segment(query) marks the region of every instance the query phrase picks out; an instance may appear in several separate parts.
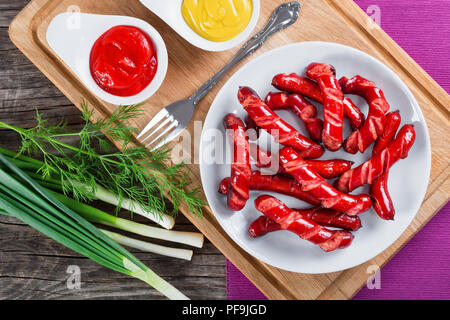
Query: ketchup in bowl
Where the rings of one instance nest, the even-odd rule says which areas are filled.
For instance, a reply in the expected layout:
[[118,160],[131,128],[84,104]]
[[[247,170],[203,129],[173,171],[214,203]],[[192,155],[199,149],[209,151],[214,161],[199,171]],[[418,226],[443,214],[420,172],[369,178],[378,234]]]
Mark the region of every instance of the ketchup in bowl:
[[93,78],[98,85],[104,90],[110,94],[123,97],[127,97],[135,95],[144,90],[152,81],[156,73],[158,65],[157,54],[153,42],[147,33],[136,27],[122,25],[113,27],[107,31],[97,39],[92,48],[90,55],[90,71]]

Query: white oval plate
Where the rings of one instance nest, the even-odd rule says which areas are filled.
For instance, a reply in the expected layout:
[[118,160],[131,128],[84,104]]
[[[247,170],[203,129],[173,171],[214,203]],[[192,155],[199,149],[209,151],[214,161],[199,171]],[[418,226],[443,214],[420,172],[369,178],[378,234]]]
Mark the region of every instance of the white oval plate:
[[234,38],[230,40],[222,42],[217,42],[208,40],[202,37],[193,31],[185,21],[182,15],[181,8],[183,0],[158,1],[150,0],[140,0],[141,3],[151,11],[157,15],[182,37],[193,45],[201,49],[208,51],[224,51],[235,47],[249,37],[256,25],[260,14],[260,0],[253,0],[253,12],[249,23],[245,29],[238,35]]
[[[431,160],[431,150],[426,123],[418,104],[407,87],[394,72],[377,60],[367,54],[352,48],[334,43],[316,42],[304,42],[287,45],[268,52],[252,60],[233,75],[223,87],[215,99],[206,118],[202,134],[200,148],[200,169],[203,186],[208,202],[221,226],[234,241],[250,254],[264,262],[278,268],[294,272],[313,274],[335,272],[357,266],[371,259],[386,249],[402,234],[412,221],[422,203],[429,180]],[[417,134],[417,139],[407,159],[399,161],[390,171],[389,188],[396,210],[395,221],[383,221],[376,214],[373,209],[360,215],[363,226],[359,231],[354,232],[355,238],[350,247],[326,253],[316,246],[287,231],[278,231],[256,239],[249,236],[247,227],[261,214],[254,208],[254,201],[260,194],[271,194],[267,192],[252,192],[245,208],[240,212],[233,212],[228,209],[226,197],[217,192],[220,181],[230,175],[230,165],[212,163],[213,153],[230,152],[216,149],[215,144],[211,136],[218,131],[224,132],[222,121],[226,114],[232,112],[244,119],[246,113],[237,100],[237,93],[239,86],[249,86],[256,90],[263,99],[269,91],[276,91],[271,85],[271,79],[275,74],[294,72],[304,74],[304,69],[312,62],[330,63],[336,67],[338,78],[345,76],[350,77],[359,74],[375,82],[384,92],[391,106],[391,111],[399,109],[402,117],[402,124],[413,123]],[[323,157],[325,159],[338,158],[356,161],[355,166],[370,158],[372,147],[363,154],[351,155],[341,150],[334,153],[327,151]],[[273,194],[292,208],[311,207],[306,203],[283,195]],[[301,132],[306,132],[297,118],[288,111],[279,111],[280,115]],[[366,115],[369,107],[361,97],[350,96]],[[356,190],[356,193],[368,192],[367,186]],[[317,105],[321,118],[323,113],[323,106]],[[349,136],[348,122],[345,137]]]
[[[104,101],[117,105],[131,105],[140,103],[151,97],[160,87],[166,75],[168,64],[168,56],[165,44],[159,33],[150,25],[145,21],[135,18],[126,16],[106,15],[90,14],[75,12],[67,12],[58,15],[52,20],[47,30],[46,37],[50,46],[55,52],[79,78],[87,88]],[[100,87],[96,83],[91,75],[89,62],[91,49],[96,40],[105,32],[111,28],[119,25],[129,25],[137,27],[147,33],[153,42],[157,53],[158,65],[156,74],[150,84],[142,91],[136,95],[128,97],[115,96],[105,91]]]

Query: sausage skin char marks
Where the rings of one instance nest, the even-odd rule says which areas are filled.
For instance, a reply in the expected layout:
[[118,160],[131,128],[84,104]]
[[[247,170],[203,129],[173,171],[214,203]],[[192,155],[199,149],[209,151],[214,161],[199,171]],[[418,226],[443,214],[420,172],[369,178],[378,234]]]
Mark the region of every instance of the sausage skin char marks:
[[[308,193],[303,191],[298,183],[292,178],[285,175],[280,174],[274,175],[264,175],[257,171],[253,171],[250,182],[250,190],[257,191],[261,191],[274,192],[286,195],[308,203],[312,205],[316,206],[320,205],[320,201],[313,196]],[[228,177],[222,180],[219,187],[219,193],[226,195],[229,193],[230,178]]]
[[240,87],[238,94],[238,98],[240,102],[249,115],[254,121],[256,125],[274,136],[277,141],[281,144],[289,146],[295,149],[306,158],[318,158],[322,156],[324,152],[323,148],[320,144],[316,143],[300,134],[297,130],[283,120],[262,101],[255,91],[248,87]]
[[279,224],[282,230],[287,230],[296,234],[301,238],[320,246],[320,248],[326,252],[334,251],[334,250],[347,247],[352,243],[354,237],[350,232],[342,230],[330,230],[312,221],[299,216],[297,212],[289,208],[279,200],[274,197],[266,195],[258,197],[255,201],[255,205],[256,209],[264,214],[268,218]]
[[328,64],[312,63],[307,67],[306,72],[307,76],[318,83],[322,93],[324,108],[324,121],[322,135],[322,141],[327,148],[332,151],[337,151],[341,147],[343,140],[343,136],[344,96],[339,83],[336,77],[336,72],[333,66]]
[[[344,173],[349,170],[354,163],[353,161],[344,160],[338,159],[333,159],[329,160],[305,160],[308,166],[313,169],[321,176],[326,179],[331,179],[339,177]],[[257,145],[252,143],[250,146],[250,154],[252,162],[256,167],[261,168],[271,168],[272,164],[272,157],[271,152],[265,150]],[[284,169],[279,165],[278,173],[283,173]]]
[[[315,82],[307,78],[302,77],[294,73],[288,74],[281,73],[275,76],[272,81],[272,85],[279,90],[291,93],[296,93],[311,99],[319,103],[323,104],[323,97],[319,85]],[[355,130],[361,127],[364,122],[365,118],[364,114],[360,110],[347,96],[343,99],[344,105],[344,116],[349,119],[351,125],[354,131]]]
[[390,169],[398,160],[406,158],[414,143],[416,136],[414,128],[412,125],[404,125],[399,131],[395,139],[382,151],[356,168],[350,170],[342,175],[337,182],[337,188],[343,192],[351,192],[357,188],[366,184],[371,184],[379,177]]
[[350,215],[357,215],[370,209],[372,203],[370,197],[366,195],[350,195],[337,190],[326,182],[316,171],[309,168],[305,161],[296,151],[291,148],[286,147],[281,149],[279,154],[280,162],[286,173],[290,174],[301,186],[303,191],[307,192],[320,200],[323,207],[335,210]]
[[290,95],[285,92],[271,92],[265,97],[265,102],[269,108],[273,110],[288,109],[292,110],[304,123],[305,127],[308,132],[310,137],[313,141],[320,142],[322,137],[323,123],[321,119],[317,118],[317,111],[316,107],[309,102],[299,94],[292,94]]
[[363,153],[372,143],[376,141],[383,132],[385,127],[386,119],[385,115],[388,111],[390,107],[385,98],[383,91],[377,87],[375,83],[360,76],[356,76],[350,79],[345,77],[341,78],[339,82],[344,93],[349,94],[355,94],[365,98],[369,106],[369,112],[367,118],[362,127],[352,133],[347,139],[344,144],[344,149],[348,152],[352,154],[359,152]]
[[[357,216],[351,216],[328,209],[321,208],[304,209],[292,209],[301,217],[313,221],[323,226],[328,227],[338,228],[351,231],[357,231],[361,226],[361,219]],[[261,216],[253,222],[249,228],[249,234],[253,237],[259,237],[271,232],[281,230],[281,226],[277,223],[265,216]]]
[[232,142],[233,150],[233,160],[231,166],[230,186],[231,187],[228,193],[228,206],[231,211],[239,211],[243,209],[249,196],[251,172],[250,157],[250,148],[244,124],[241,119],[235,115],[230,113],[231,114],[226,115],[223,121],[224,126],[230,136],[230,141]]
[[[388,188],[388,179],[389,173],[387,169],[383,174],[372,183],[370,190],[370,194],[373,199],[373,207],[379,217],[385,220],[393,220],[395,215],[395,209]],[[401,116],[397,110],[386,115],[386,126],[385,130],[376,142],[372,152],[372,156],[375,156],[383,151],[394,138],[401,123]]]

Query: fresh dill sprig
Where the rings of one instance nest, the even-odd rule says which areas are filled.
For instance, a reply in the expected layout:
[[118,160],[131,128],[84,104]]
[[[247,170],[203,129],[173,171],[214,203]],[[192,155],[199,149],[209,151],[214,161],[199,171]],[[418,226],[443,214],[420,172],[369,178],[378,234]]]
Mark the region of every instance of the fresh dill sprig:
[[[164,199],[166,193],[171,198],[173,205],[170,215],[175,215],[178,211],[180,204],[185,203],[193,214],[201,216],[201,209],[205,204],[198,196],[198,190],[190,191],[185,190],[189,182],[185,163],[175,164],[170,160],[170,150],[164,147],[152,152],[142,146],[130,146],[136,129],[129,126],[126,121],[139,116],[141,112],[139,105],[121,106],[108,118],[92,122],[93,111],[83,101],[82,106],[82,118],[85,122],[83,128],[76,132],[70,132],[65,122],[50,124],[36,112],[37,125],[29,129],[25,129],[0,122],[0,127],[16,131],[21,137],[21,145],[19,155],[31,155],[39,152],[42,156],[42,166],[36,171],[45,179],[58,179],[65,194],[72,194],[76,200],[92,200],[98,186],[102,186],[110,192],[117,195],[119,200],[119,207],[122,200],[127,199],[134,201],[147,211],[161,214],[167,211]],[[76,137],[80,140],[77,146],[70,145],[62,141],[64,137]],[[115,151],[111,144],[105,139],[105,135],[121,144],[121,151]],[[96,150],[97,144],[101,153]]]

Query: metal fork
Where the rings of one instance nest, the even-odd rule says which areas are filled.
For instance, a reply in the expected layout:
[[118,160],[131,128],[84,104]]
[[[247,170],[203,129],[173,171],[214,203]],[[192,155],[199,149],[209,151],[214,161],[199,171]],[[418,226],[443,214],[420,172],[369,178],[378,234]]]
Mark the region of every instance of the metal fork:
[[[275,10],[267,23],[261,31],[247,41],[231,60],[222,69],[203,85],[189,98],[175,102],[167,106],[154,116],[137,138],[138,139],[144,136],[147,132],[152,131],[140,142],[144,143],[147,139],[151,141],[146,144],[146,147],[155,145],[152,150],[156,149],[173,140],[184,130],[192,119],[195,107],[198,103],[217,83],[224,75],[245,58],[253,53],[262,46],[267,39],[273,34],[286,28],[296,22],[301,6],[299,2],[294,1],[281,5]],[[165,129],[161,133],[155,136],[161,129]]]

